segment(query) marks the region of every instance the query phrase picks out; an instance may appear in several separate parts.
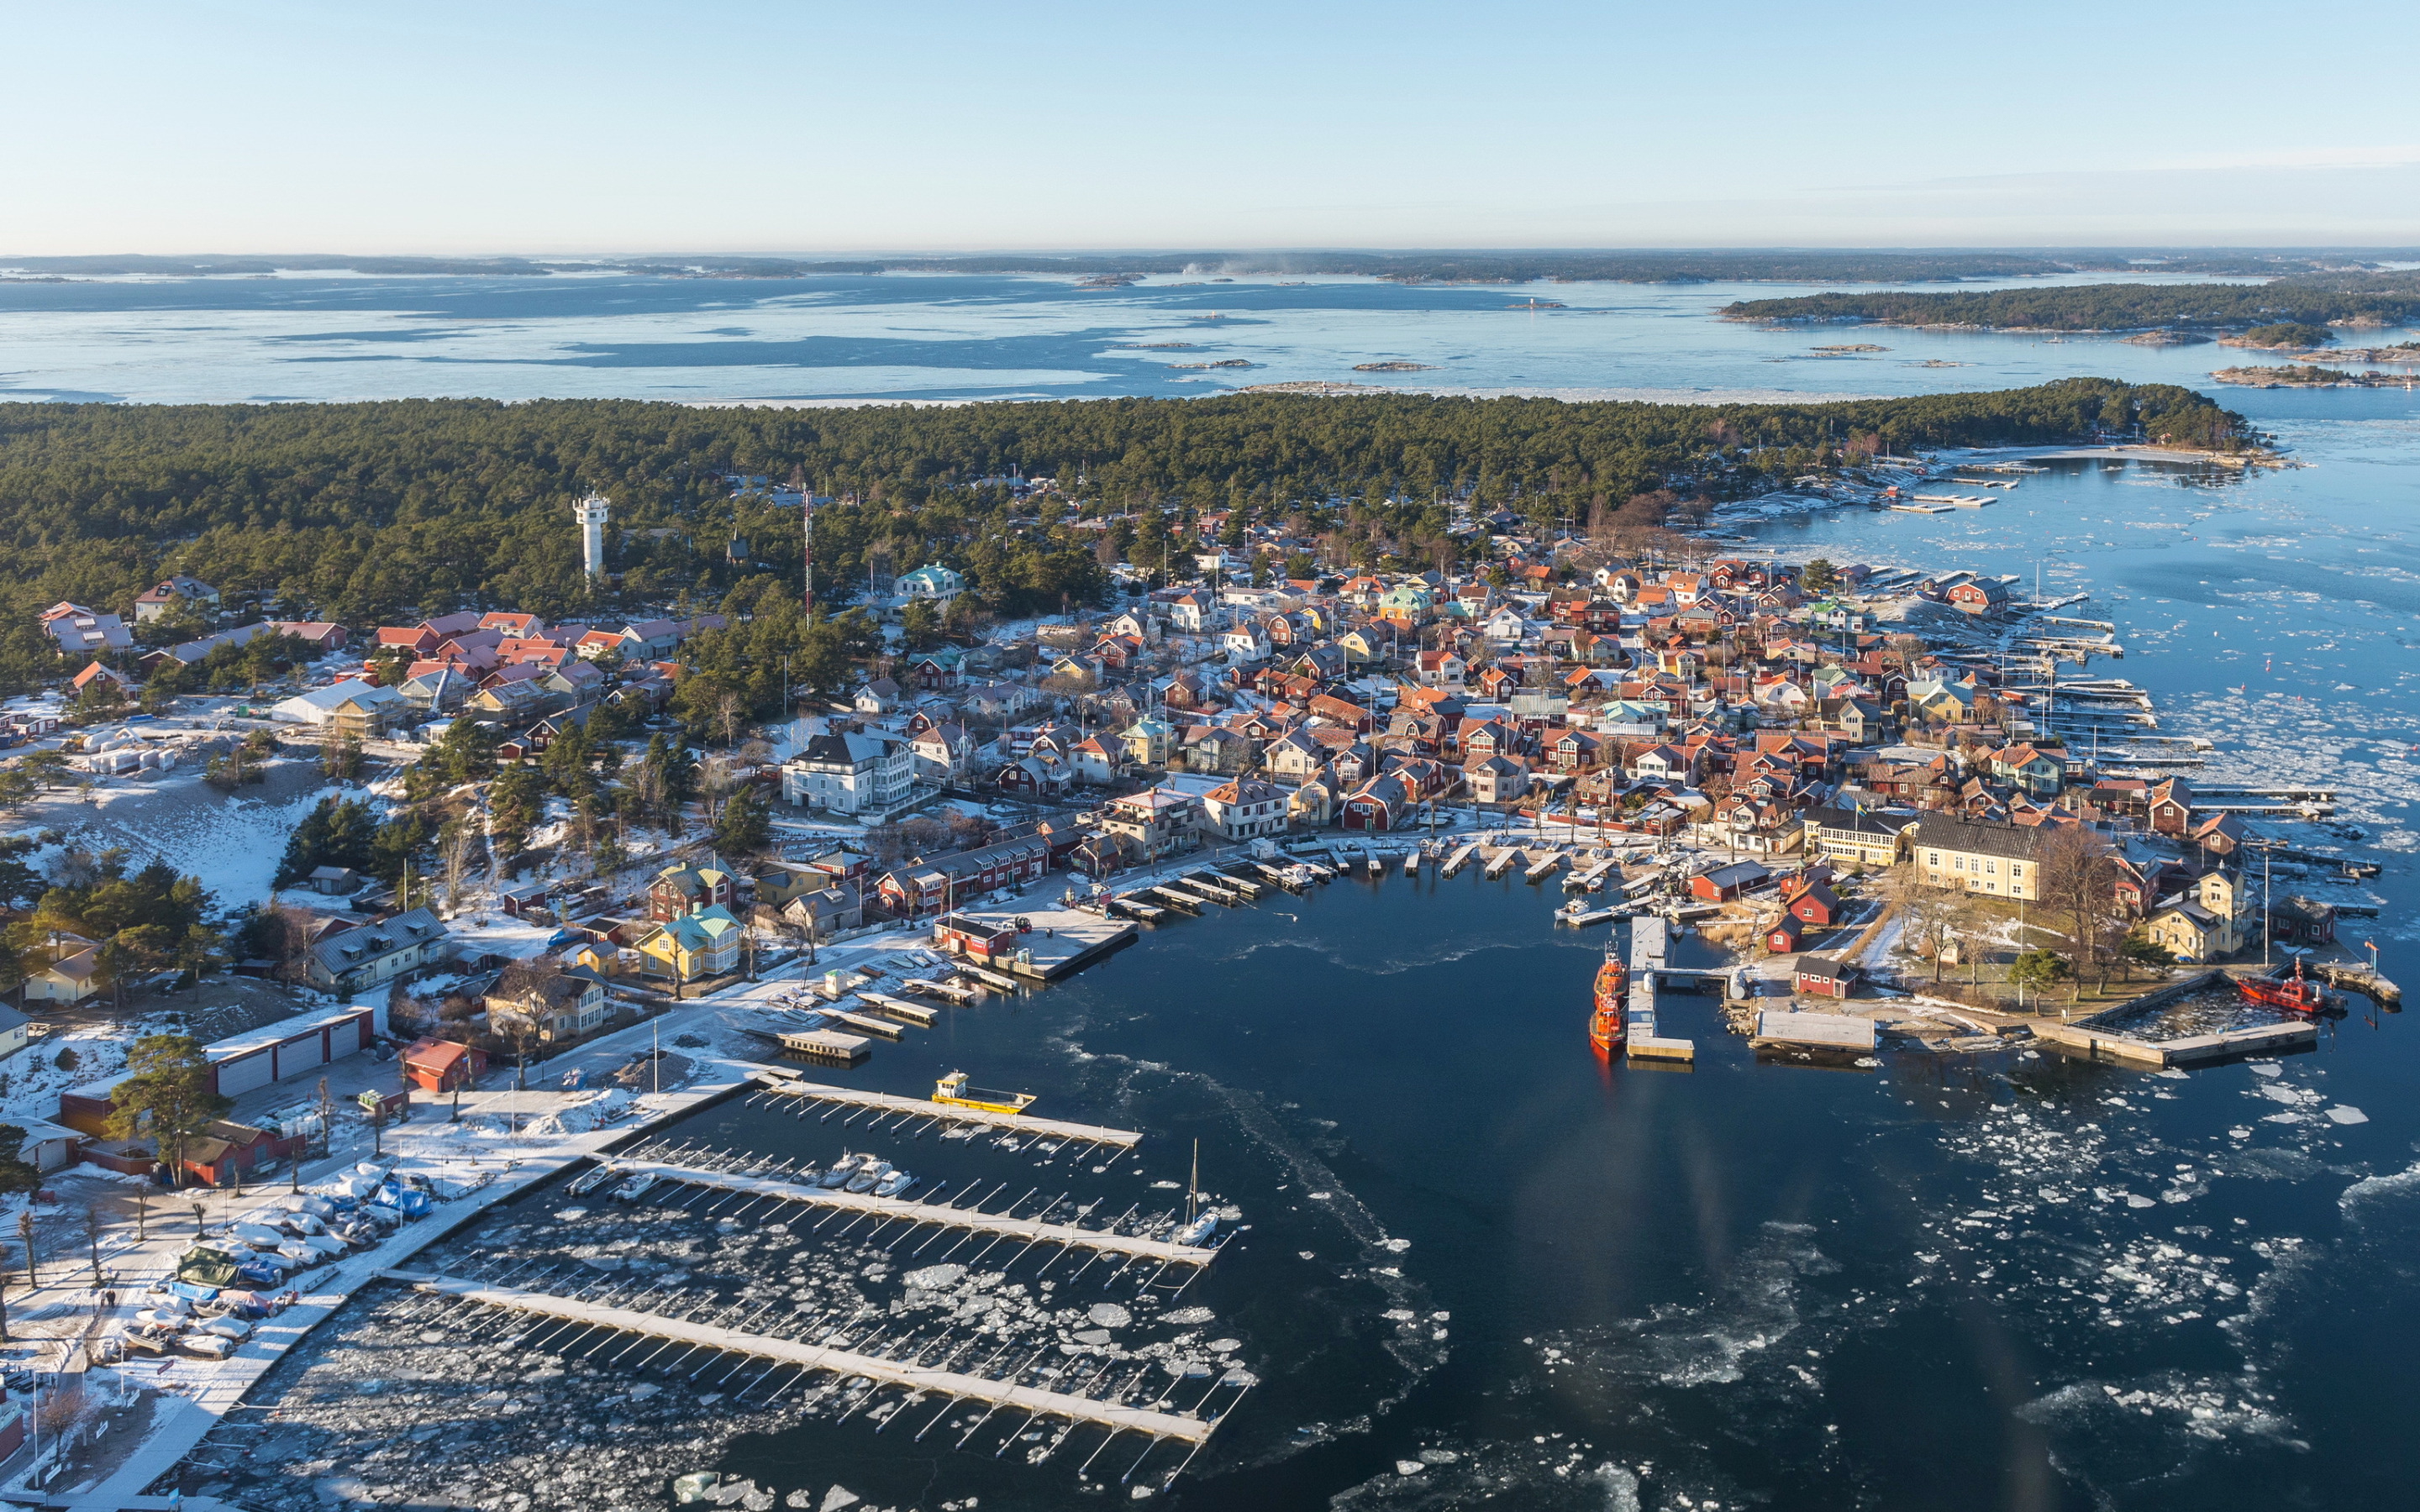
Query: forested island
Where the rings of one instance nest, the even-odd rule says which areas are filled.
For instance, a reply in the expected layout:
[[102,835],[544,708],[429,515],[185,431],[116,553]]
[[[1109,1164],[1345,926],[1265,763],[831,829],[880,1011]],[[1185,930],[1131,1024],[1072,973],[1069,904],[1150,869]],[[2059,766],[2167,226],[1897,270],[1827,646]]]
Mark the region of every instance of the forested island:
[[2257,349],[2285,350],[2306,350],[2328,346],[2335,341],[2335,333],[2329,327],[2295,322],[2282,322],[2257,326],[2232,336],[2220,338],[2220,344]]
[[2304,275],[2258,285],[2114,284],[1969,291],[1829,293],[1733,302],[1720,312],[1726,319],[1775,323],[1860,322],[1913,327],[1956,327],[2024,332],[2098,332],[2172,329],[2185,331],[2244,331],[2285,324],[2321,328],[2334,324],[2392,326],[2420,318],[2420,271]]
[[[35,615],[62,599],[116,610],[169,572],[192,573],[260,612],[366,625],[471,605],[510,604],[566,624],[680,601],[748,613],[759,594],[793,601],[802,568],[799,510],[754,489],[734,496],[728,473],[799,480],[837,501],[815,511],[818,604],[845,605],[867,581],[939,558],[968,575],[970,604],[1002,614],[1052,610],[1099,595],[1114,563],[1156,561],[1155,543],[1184,518],[1224,508],[1234,532],[1252,518],[1286,520],[1338,563],[1433,561],[1448,542],[1452,492],[1544,521],[1593,518],[1653,530],[1673,511],[1916,447],[2058,441],[2112,431],[2181,446],[2238,450],[2256,440],[2242,419],[2183,387],[2076,378],[2023,390],[1819,404],[1689,406],[1379,393],[1331,399],[1277,394],[801,410],[700,408],[630,401],[417,400],[334,405],[213,406],[6,405],[0,410],[0,687],[13,692],[59,673]],[[593,488],[613,498],[616,586],[594,590],[582,574],[570,502]],[[1015,471],[1061,481],[1038,504],[980,481]]]
[[2368,266],[2393,254],[2099,249],[2015,253],[1868,250],[1612,250],[1593,251],[1206,251],[1166,253],[1030,253],[846,258],[712,255],[681,257],[565,259],[517,257],[471,258],[326,255],[102,255],[0,258],[0,267],[26,273],[65,277],[147,276],[256,276],[276,272],[347,271],[373,274],[537,277],[604,270],[651,276],[772,279],[906,271],[1063,274],[1093,289],[1115,289],[1146,276],[1188,274],[1365,276],[1407,283],[1625,282],[1925,282],[2149,270],[2213,276],[2288,276]]
[[2412,374],[2391,374],[2375,370],[2359,372],[2311,364],[2288,364],[2285,365],[2233,367],[2213,371],[2211,376],[2215,381],[2241,386],[2302,388],[2306,387],[2406,387],[2413,381]]

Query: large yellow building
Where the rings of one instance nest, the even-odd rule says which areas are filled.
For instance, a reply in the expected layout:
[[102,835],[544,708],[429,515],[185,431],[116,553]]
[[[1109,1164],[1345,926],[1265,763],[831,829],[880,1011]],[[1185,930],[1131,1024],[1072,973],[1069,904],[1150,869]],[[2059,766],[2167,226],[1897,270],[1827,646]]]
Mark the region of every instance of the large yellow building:
[[2038,831],[2018,825],[1972,822],[1940,814],[1925,814],[1917,821],[1913,839],[1913,861],[1928,885],[2013,899],[2033,900],[2040,897],[2040,867],[2033,858]]

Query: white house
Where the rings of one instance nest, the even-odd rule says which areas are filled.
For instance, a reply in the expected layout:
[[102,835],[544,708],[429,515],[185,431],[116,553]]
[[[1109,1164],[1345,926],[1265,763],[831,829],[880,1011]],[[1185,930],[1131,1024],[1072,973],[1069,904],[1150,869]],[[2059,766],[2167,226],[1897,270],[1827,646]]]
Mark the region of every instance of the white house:
[[1202,808],[1210,828],[1229,841],[1239,841],[1283,832],[1287,823],[1287,795],[1273,784],[1249,777],[1238,777],[1211,790],[1202,796]]
[[1261,624],[1248,619],[1226,630],[1220,638],[1219,644],[1231,662],[1249,665],[1265,661],[1270,655],[1271,645],[1266,633]]
[[1167,603],[1169,622],[1176,629],[1188,633],[1201,633],[1210,628],[1216,610],[1211,594],[1206,590],[1189,592],[1180,594]]
[[917,777],[938,783],[947,783],[962,779],[971,768],[975,744],[964,727],[953,721],[931,726],[912,737],[909,744]]
[[930,600],[944,609],[964,592],[964,582],[960,574],[937,563],[916,569],[893,579],[892,593],[901,601],[920,599]]
[[783,765],[783,796],[793,805],[854,815],[884,815],[906,801],[914,790],[915,760],[909,743],[891,736],[851,732],[811,737],[799,755]]

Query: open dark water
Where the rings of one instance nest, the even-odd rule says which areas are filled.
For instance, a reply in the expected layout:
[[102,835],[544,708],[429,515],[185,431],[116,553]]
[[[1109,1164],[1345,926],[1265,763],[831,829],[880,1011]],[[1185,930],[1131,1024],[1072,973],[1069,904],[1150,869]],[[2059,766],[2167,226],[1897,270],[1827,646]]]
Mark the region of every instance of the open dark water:
[[[1148,1129],[1140,1174],[1182,1181],[1190,1140],[1202,1140],[1204,1183],[1251,1226],[1181,1301],[1212,1309],[1263,1383],[1166,1498],[1186,1508],[1532,1506],[2048,1507],[2392,1504],[2420,1464],[2410,1437],[2381,1430],[2412,1389],[2412,1242],[2420,1236],[2406,1038],[2353,1019],[2309,1057],[2164,1077],[2027,1056],[1890,1056],[1870,1071],[1761,1065],[1721,1029],[1714,998],[1673,997],[1668,1029],[1698,1040],[1694,1072],[1601,1067],[1583,1040],[1584,996],[1604,936],[1552,927],[1553,889],[1463,878],[1360,880],[1167,926],[1063,988],[949,1016],[945,1029],[879,1052],[855,1081],[911,1094],[952,1067],[1046,1096],[1039,1112]],[[1032,1468],[901,1443],[855,1423],[740,1440],[723,1467],[781,1488],[842,1483],[873,1500],[1049,1508],[1088,1495],[1059,1459]],[[691,1119],[685,1135],[829,1159],[845,1135],[736,1104]],[[923,1140],[899,1158],[939,1175],[972,1161]],[[2359,1106],[2368,1122],[2337,1123],[2326,1110]]]

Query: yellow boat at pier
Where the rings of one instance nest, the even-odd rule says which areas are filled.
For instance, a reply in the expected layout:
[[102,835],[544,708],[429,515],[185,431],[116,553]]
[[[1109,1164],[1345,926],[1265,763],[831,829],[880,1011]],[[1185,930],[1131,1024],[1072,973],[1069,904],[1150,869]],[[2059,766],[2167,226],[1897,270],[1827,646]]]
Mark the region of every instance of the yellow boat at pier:
[[936,1103],[1012,1115],[1023,1113],[1036,1100],[1033,1094],[1002,1092],[969,1087],[966,1072],[954,1072],[937,1082],[931,1100]]

